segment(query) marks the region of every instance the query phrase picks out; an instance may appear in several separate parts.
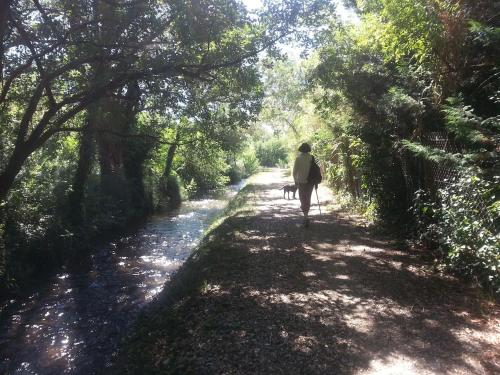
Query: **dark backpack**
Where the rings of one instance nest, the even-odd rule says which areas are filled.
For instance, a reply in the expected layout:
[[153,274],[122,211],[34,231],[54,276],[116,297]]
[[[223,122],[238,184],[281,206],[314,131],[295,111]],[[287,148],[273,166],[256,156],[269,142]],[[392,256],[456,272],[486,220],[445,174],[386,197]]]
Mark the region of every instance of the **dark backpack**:
[[320,168],[315,159],[313,155],[311,165],[308,176],[308,183],[310,183],[317,186],[318,184],[322,182],[322,177],[321,173]]

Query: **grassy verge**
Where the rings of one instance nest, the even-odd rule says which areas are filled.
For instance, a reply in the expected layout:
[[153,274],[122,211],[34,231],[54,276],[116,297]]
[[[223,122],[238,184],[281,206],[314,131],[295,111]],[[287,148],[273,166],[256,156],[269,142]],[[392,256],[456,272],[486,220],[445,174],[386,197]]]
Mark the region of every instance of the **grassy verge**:
[[190,335],[189,328],[189,316],[192,312],[196,299],[202,297],[212,280],[216,278],[218,272],[223,272],[226,264],[228,268],[232,263],[232,258],[233,233],[239,229],[234,219],[246,216],[252,212],[251,202],[255,187],[250,179],[246,186],[231,200],[226,208],[207,230],[199,246],[174,276],[165,289],[154,303],[140,317],[131,334],[123,343],[114,363],[112,373],[119,374],[184,373],[190,369],[178,368],[176,358],[180,355],[184,356],[190,353],[180,353],[176,349],[176,342]]

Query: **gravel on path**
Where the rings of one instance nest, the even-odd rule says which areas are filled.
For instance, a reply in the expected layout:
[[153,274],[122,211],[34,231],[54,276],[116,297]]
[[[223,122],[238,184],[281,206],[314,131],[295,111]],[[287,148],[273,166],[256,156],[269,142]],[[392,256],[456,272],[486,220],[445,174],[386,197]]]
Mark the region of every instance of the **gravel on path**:
[[279,188],[291,180],[281,169],[260,173],[252,182],[252,192],[248,198],[251,209],[233,215],[211,234],[203,251],[186,264],[151,311],[144,316],[136,333],[117,357],[117,373],[271,374],[500,374],[500,317],[498,305],[482,297],[480,293],[451,277],[438,275],[417,251],[399,249],[388,240],[372,234],[363,220],[339,209],[327,187],[319,187],[323,216],[313,206],[311,228],[303,228],[298,200],[286,200]]

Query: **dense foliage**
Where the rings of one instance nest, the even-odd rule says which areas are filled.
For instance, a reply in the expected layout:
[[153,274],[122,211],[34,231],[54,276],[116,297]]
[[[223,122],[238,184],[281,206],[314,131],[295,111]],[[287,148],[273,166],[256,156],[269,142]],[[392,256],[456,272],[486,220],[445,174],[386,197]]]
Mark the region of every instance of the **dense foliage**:
[[[500,87],[498,56],[500,51],[500,19],[493,3],[486,1],[422,0],[414,1],[369,0],[357,2],[360,22],[346,27],[334,22],[323,37],[318,64],[310,74],[311,78],[323,91],[315,100],[326,121],[335,146],[328,145],[334,154],[333,160],[324,154],[323,159],[332,182],[375,206],[380,217],[393,228],[406,233],[418,229],[423,237],[433,237],[432,247],[440,249],[446,264],[460,275],[476,277],[481,283],[497,290],[499,286],[500,251],[498,214],[499,138],[500,123],[498,94]],[[433,209],[427,203],[423,212],[411,211],[416,193],[419,201],[423,191],[427,195]],[[325,134],[318,137],[324,142]]]
[[349,199],[394,232],[422,239],[422,244],[433,250],[448,268],[460,275],[473,278],[496,292],[500,284],[499,202],[498,179],[500,172],[500,107],[499,94],[500,18],[493,2],[458,0],[364,0],[351,2],[359,16],[351,22],[341,22],[334,18],[316,37],[316,49],[306,61],[272,64],[264,74],[266,95],[260,120],[288,141],[291,153],[301,141],[310,141],[330,184],[340,195]]
[[271,1],[250,14],[240,0],[164,1],[151,0],[87,1],[52,0],[8,0],[0,2],[0,290],[61,264],[66,258],[85,257],[90,241],[100,235],[120,230],[154,210],[178,203],[182,195],[192,196],[204,190],[214,189],[256,171],[255,149],[248,143],[245,131],[259,111],[263,94],[256,62],[261,52],[275,53],[274,44],[290,35],[297,28],[317,25],[319,18],[329,12],[328,1]]
[[[250,13],[239,0],[168,1],[102,0],[8,0],[0,3],[0,270],[1,288],[9,287],[34,274],[62,264],[67,258],[85,257],[90,239],[124,228],[156,209],[166,209],[202,192],[220,188],[252,173],[260,166],[285,166],[293,157],[300,142],[309,141],[331,186],[393,230],[405,235],[412,235],[437,254],[449,268],[497,291],[500,278],[499,232],[500,116],[500,17],[493,1],[480,0],[349,0],[354,16],[343,22],[331,13],[333,4],[326,0],[264,1],[263,7]],[[309,58],[293,61],[283,58],[275,46],[291,35],[308,46]]]

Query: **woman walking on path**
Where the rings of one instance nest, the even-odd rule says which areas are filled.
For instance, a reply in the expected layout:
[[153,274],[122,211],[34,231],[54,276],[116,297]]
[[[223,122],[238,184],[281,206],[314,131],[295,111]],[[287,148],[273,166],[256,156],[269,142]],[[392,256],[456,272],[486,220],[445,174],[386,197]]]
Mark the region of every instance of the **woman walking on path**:
[[310,154],[311,148],[308,143],[304,143],[298,149],[299,153],[295,160],[293,170],[293,176],[295,183],[298,187],[299,193],[299,197],[301,205],[301,209],[304,215],[304,226],[308,227],[310,222],[308,217],[311,201],[311,197],[314,185],[313,183],[309,181],[309,174],[313,160],[313,156]]

